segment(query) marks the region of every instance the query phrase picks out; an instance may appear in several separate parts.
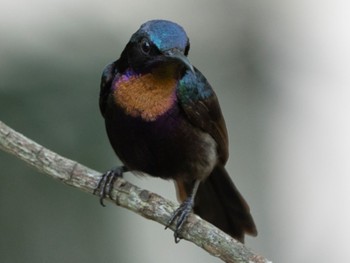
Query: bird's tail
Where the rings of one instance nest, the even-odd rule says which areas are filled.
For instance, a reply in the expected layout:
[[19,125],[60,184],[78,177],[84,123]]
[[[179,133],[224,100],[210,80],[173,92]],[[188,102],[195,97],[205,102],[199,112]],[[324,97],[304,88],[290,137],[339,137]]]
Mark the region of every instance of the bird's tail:
[[[254,236],[258,234],[248,205],[233,183],[226,170],[223,166],[216,166],[208,178],[200,184],[195,199],[194,212],[202,218],[216,226],[220,229],[243,243],[244,241],[244,234],[248,234]],[[192,184],[183,183],[182,194],[180,191],[180,198],[187,196],[191,193]],[[182,187],[177,183],[178,189]]]

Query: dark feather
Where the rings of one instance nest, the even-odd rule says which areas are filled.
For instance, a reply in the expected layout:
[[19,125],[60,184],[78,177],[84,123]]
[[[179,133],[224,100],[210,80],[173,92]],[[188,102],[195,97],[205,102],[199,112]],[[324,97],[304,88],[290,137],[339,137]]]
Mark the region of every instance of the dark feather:
[[111,87],[114,77],[116,73],[116,62],[113,62],[105,67],[102,74],[101,79],[100,88],[99,105],[101,113],[105,118],[105,113],[107,105],[107,101],[110,94]]
[[[248,234],[253,236],[257,236],[257,231],[247,203],[237,189],[223,166],[218,165],[206,180],[201,183],[198,189],[195,200],[194,212],[209,222],[243,243],[244,241],[244,234]],[[193,183],[177,180],[177,193],[179,198],[183,201],[190,195],[193,187]]]
[[217,97],[211,86],[201,72],[195,69],[196,76],[189,70],[180,81],[177,93],[180,104],[188,119],[194,126],[211,135],[217,143],[218,149],[218,155],[221,163],[224,165],[228,158],[228,138],[226,126],[221,110]]

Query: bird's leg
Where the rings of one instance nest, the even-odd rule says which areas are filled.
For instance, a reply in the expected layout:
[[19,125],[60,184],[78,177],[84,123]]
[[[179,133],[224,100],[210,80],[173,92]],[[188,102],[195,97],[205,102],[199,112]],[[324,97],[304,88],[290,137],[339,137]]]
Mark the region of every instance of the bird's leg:
[[119,166],[114,169],[110,170],[103,174],[98,184],[98,185],[94,191],[94,194],[97,194],[100,198],[100,205],[105,206],[104,201],[103,203],[104,199],[108,196],[111,196],[111,192],[113,188],[114,183],[117,178],[123,176],[123,173],[128,171],[128,168],[125,166]]
[[181,238],[179,233],[181,230],[183,224],[186,220],[194,205],[194,199],[200,183],[200,180],[196,180],[193,187],[191,194],[176,210],[169,220],[166,226],[166,230],[177,218],[176,225],[174,232],[175,243],[179,242]]

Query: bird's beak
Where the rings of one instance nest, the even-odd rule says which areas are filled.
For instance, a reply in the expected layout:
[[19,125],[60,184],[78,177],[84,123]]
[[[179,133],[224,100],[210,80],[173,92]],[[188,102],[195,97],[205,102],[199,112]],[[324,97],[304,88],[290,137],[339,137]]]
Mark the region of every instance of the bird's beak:
[[177,50],[168,50],[165,54],[165,56],[172,60],[176,60],[174,61],[179,62],[183,65],[189,70],[193,73],[195,73],[194,67],[192,65],[189,60],[181,51]]

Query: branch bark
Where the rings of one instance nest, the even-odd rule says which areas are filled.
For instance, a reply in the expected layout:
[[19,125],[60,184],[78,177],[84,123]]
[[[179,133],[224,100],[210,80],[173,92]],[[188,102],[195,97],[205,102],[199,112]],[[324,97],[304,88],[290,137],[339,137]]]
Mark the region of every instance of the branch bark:
[[[96,188],[101,177],[100,173],[72,160],[63,157],[47,149],[12,129],[0,121],[0,149],[12,154],[36,168],[41,172],[46,174],[68,185],[75,187],[88,193],[93,194],[95,188]],[[261,256],[256,254],[240,243],[217,228],[194,214],[191,214],[184,225],[182,234],[183,238],[195,244],[215,256],[226,262],[233,263],[249,262],[256,263],[271,262]],[[163,198],[156,194],[140,188],[120,178],[115,182],[110,200],[117,205],[128,209],[146,218],[157,222],[165,226],[168,220],[177,206],[176,204]]]

